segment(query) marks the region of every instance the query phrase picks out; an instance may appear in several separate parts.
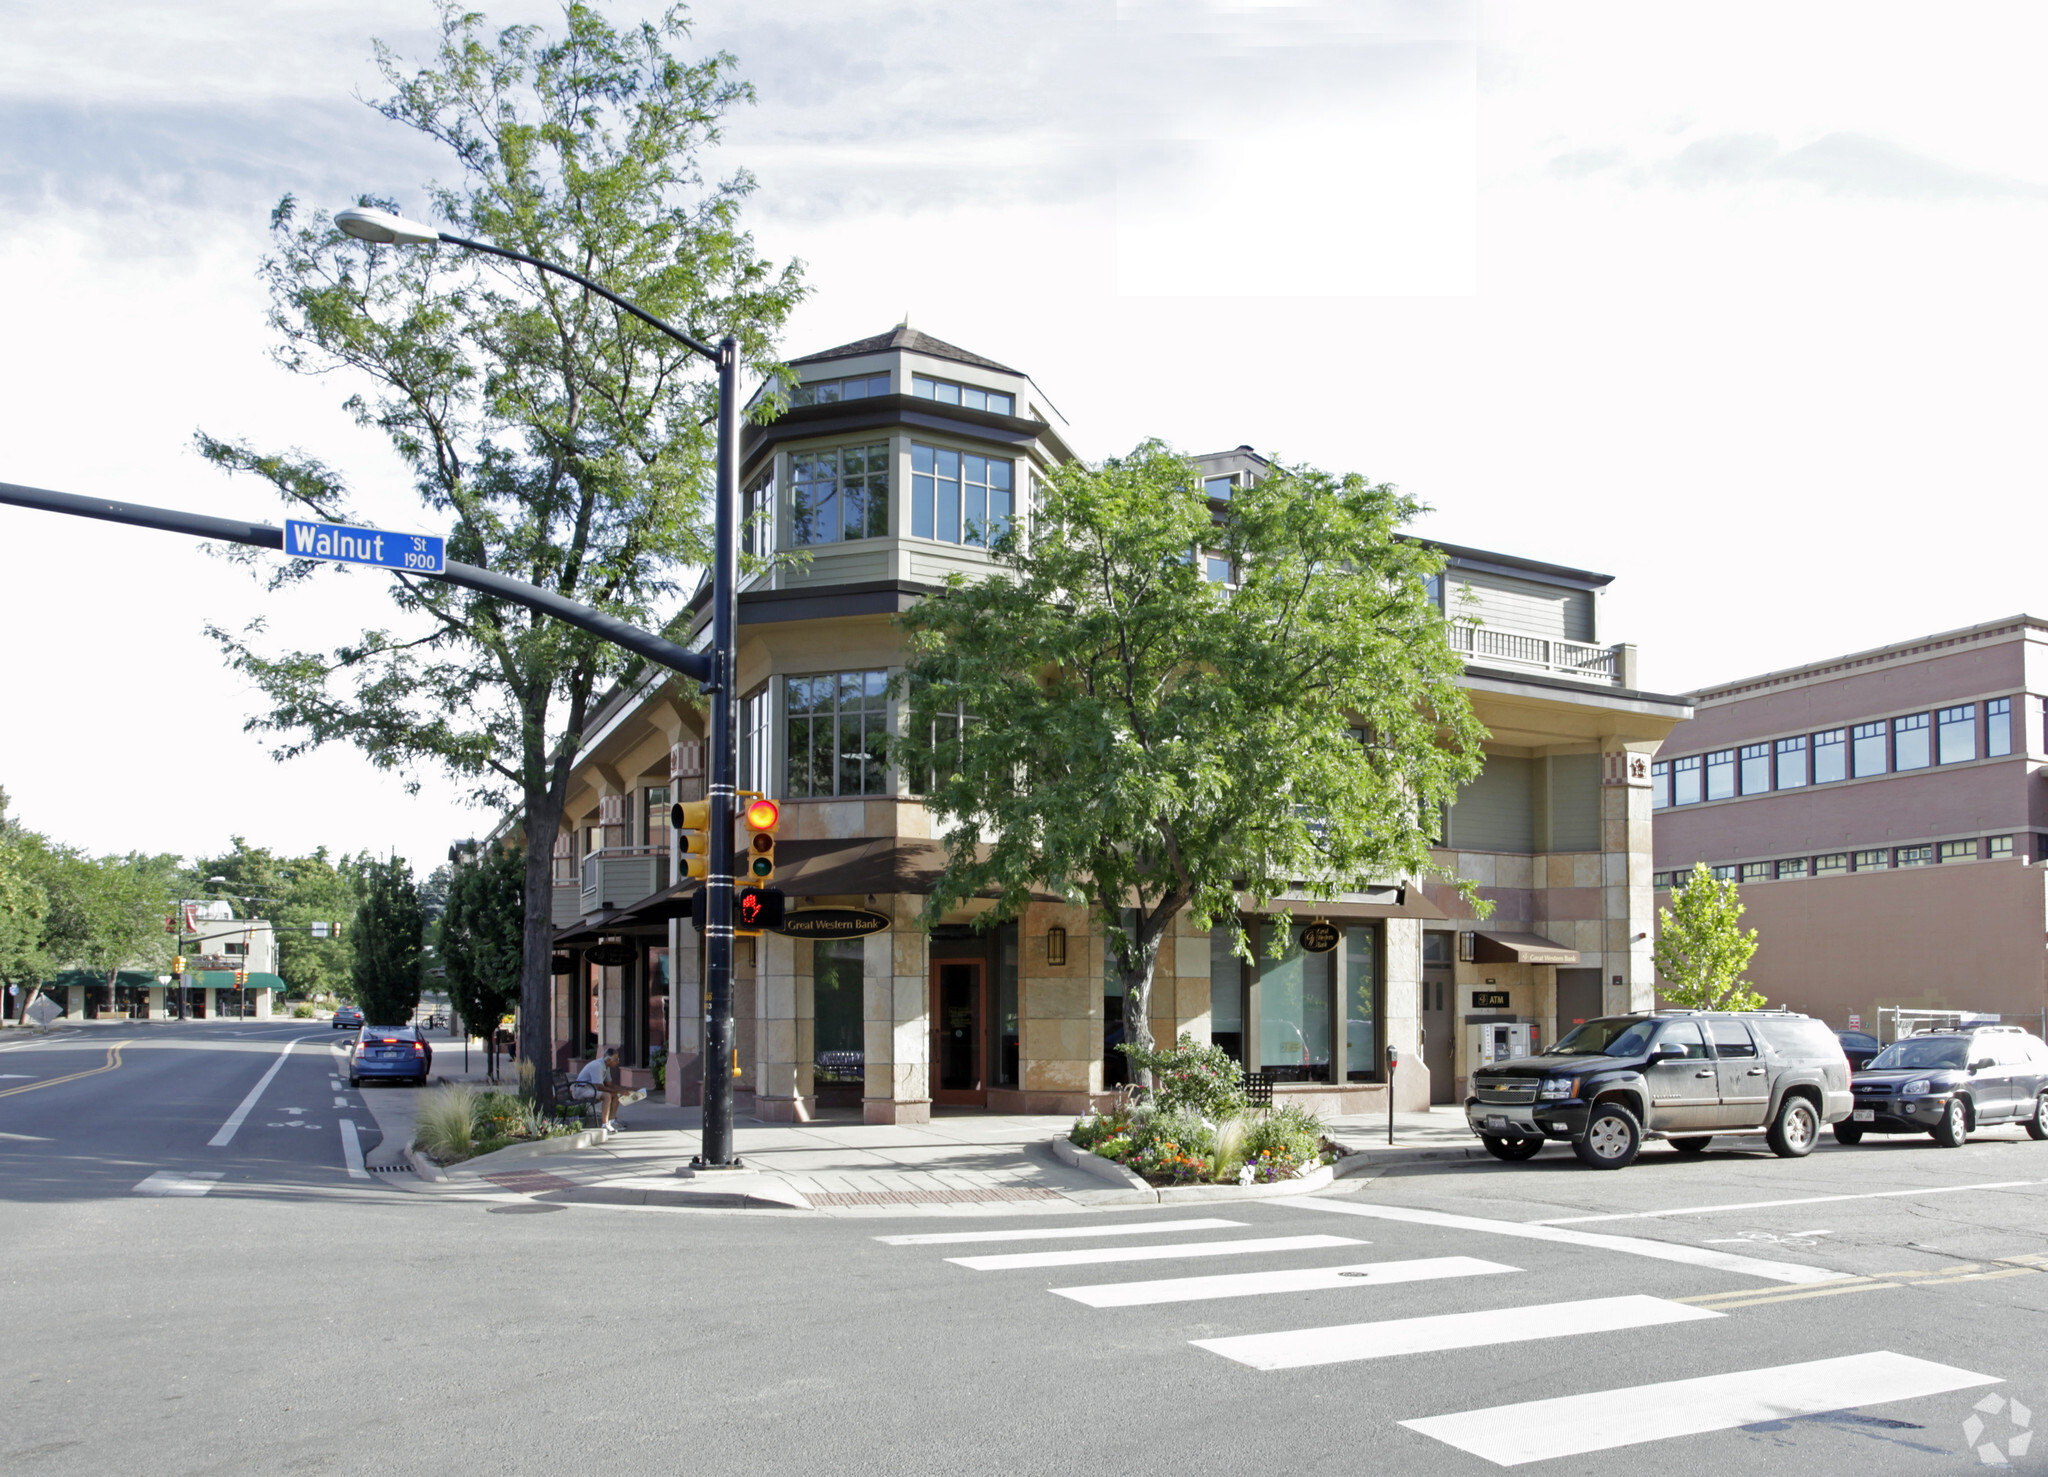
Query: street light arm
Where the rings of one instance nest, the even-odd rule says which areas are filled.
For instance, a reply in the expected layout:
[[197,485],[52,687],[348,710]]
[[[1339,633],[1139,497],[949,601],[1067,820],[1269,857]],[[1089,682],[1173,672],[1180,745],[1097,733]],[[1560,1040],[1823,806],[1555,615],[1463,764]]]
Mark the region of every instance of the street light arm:
[[517,251],[439,231],[438,239],[442,242],[520,262],[565,278],[583,287],[667,335],[713,363],[721,362],[719,351],[711,345],[678,329],[589,278],[561,265]]
[[[710,655],[694,652],[580,602],[483,568],[448,560],[441,573],[412,572],[414,577],[439,580],[517,603],[598,636],[661,667],[707,683],[715,670]],[[283,531],[274,526],[88,497],[0,482],[0,503],[283,551]]]

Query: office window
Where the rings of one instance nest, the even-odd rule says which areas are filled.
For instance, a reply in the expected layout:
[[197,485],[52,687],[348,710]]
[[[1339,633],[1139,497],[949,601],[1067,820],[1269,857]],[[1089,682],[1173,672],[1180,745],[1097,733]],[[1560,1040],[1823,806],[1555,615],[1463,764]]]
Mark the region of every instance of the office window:
[[1237,480],[1234,474],[1205,477],[1203,481],[1204,496],[1212,501],[1229,501],[1233,496]]
[[1804,858],[1780,860],[1776,865],[1776,876],[1781,879],[1805,877],[1809,875],[1809,862]]
[[791,454],[789,461],[792,489],[792,538],[796,545],[813,545],[887,535],[888,519],[889,454],[886,442],[870,446]]
[[1807,737],[1800,736],[1777,740],[1775,747],[1775,783],[1779,790],[1803,787],[1808,783],[1807,758]]
[[1892,720],[1893,742],[1893,766],[1896,771],[1905,771],[1927,767],[1931,760],[1929,737],[1929,715],[1922,713],[1903,716]]
[[1667,761],[1655,761],[1651,767],[1651,800],[1653,811],[1669,807],[1671,803],[1671,764]]
[[741,548],[749,555],[765,558],[774,551],[774,485],[772,469],[762,472],[743,492],[741,535]]
[[1376,964],[1380,924],[1376,923],[1350,924],[1345,931],[1346,948],[1343,975],[1347,1081],[1370,1081],[1378,1079],[1382,1071],[1378,1027],[1381,1015]]
[[1850,859],[1848,853],[1836,853],[1817,856],[1814,860],[1813,872],[1814,876],[1841,874],[1849,871]]
[[1945,764],[1970,761],[1976,758],[1975,704],[1937,710],[1937,741],[1938,763]]
[[771,693],[766,684],[741,699],[741,733],[739,783],[741,788],[770,792],[772,738]]
[[1673,804],[1679,806],[1700,803],[1702,798],[1702,759],[1696,755],[1672,761]]
[[886,771],[886,671],[865,671],[783,679],[787,737],[787,796],[795,798],[883,794]]
[[644,806],[641,845],[664,852],[668,850],[671,800],[669,786],[648,786],[644,792]]
[[994,541],[1009,529],[1012,515],[1012,462],[914,443],[912,449],[912,535],[952,543],[983,545]]
[[1941,863],[1975,860],[1979,857],[1979,843],[1974,839],[1942,842],[1939,847],[1939,859]]
[[1228,586],[1234,582],[1231,562],[1228,557],[1205,552],[1202,561],[1204,577],[1207,582]]
[[1930,845],[1900,847],[1896,849],[1896,866],[1903,867],[1921,866],[1932,864],[1934,860],[1934,848]]
[[1985,704],[1986,741],[1985,752],[1987,757],[2002,757],[2012,754],[2012,699],[1994,699]]
[[930,742],[938,762],[929,774],[907,777],[912,793],[921,795],[934,792],[938,786],[958,773],[961,760],[960,742],[972,719],[962,702],[949,710],[934,713],[930,735]]
[[1710,801],[1732,798],[1736,791],[1736,751],[1731,749],[1710,753],[1705,756],[1706,774],[1706,799]]
[[1775,874],[1773,864],[1769,862],[1743,863],[1740,868],[1740,881],[1745,883],[1771,880]]
[[1655,872],[1653,876],[1653,888],[1667,890],[1673,887],[1675,874],[1671,872]]
[[1890,852],[1884,849],[1874,849],[1854,852],[1855,871],[1878,870],[1886,869],[1890,864]]
[[839,402],[885,395],[890,392],[890,375],[884,374],[815,382],[791,388],[789,403],[791,407]]
[[2010,859],[2014,854],[2014,836],[1992,836],[1988,842],[1989,859]]
[[1880,721],[1855,725],[1852,730],[1852,773],[1858,778],[1884,774],[1887,768],[1886,757],[1885,723]]
[[1710,874],[1715,880],[1722,881],[1735,880],[1737,868],[1733,865],[1721,865],[1710,867]]
[[1771,788],[1771,745],[1767,743],[1744,745],[1740,751],[1740,785],[1742,794],[1747,795],[1768,792]]
[[1847,776],[1847,729],[1836,729],[1813,734],[1812,739],[1812,777],[1815,784],[1838,782]]
[[1009,394],[930,378],[920,375],[913,375],[912,392],[914,396],[933,400],[938,403],[1008,415],[1014,414],[1014,398]]

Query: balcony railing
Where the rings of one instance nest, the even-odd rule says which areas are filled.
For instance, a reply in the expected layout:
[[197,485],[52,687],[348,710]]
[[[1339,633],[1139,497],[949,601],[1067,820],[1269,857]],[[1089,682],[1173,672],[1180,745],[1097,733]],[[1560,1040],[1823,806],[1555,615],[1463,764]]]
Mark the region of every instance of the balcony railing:
[[1451,644],[1480,664],[1522,667],[1577,679],[1626,685],[1624,645],[1606,647],[1540,637],[1492,627],[1453,623],[1450,628]]
[[669,878],[669,855],[666,847],[609,848],[591,853],[582,861],[581,910],[585,917],[634,904],[667,887]]

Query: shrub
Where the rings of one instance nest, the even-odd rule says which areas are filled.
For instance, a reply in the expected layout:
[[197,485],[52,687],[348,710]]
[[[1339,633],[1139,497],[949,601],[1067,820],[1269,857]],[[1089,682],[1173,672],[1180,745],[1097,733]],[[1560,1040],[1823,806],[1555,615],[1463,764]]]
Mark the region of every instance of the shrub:
[[315,1014],[314,1008],[310,1003],[300,1002],[293,1007],[291,1014],[294,1019],[313,1019]]
[[1323,1126],[1317,1114],[1297,1105],[1285,1105],[1248,1121],[1243,1144],[1243,1162],[1238,1172],[1241,1182],[1267,1182],[1291,1177],[1319,1160]]
[[530,1103],[536,1100],[535,1071],[533,1064],[529,1060],[521,1059],[516,1063],[517,1087],[517,1094],[523,1100]]
[[450,1084],[437,1088],[423,1097],[416,1125],[415,1144],[437,1161],[445,1163],[467,1158],[475,1152],[476,1140],[474,1111],[478,1094],[466,1085]]
[[1221,1122],[1244,1112],[1243,1068],[1219,1046],[1197,1043],[1191,1035],[1182,1033],[1172,1048],[1150,1050],[1128,1043],[1119,1046],[1135,1068],[1149,1069],[1153,1075],[1153,1103],[1164,1113],[1190,1112],[1211,1122]]

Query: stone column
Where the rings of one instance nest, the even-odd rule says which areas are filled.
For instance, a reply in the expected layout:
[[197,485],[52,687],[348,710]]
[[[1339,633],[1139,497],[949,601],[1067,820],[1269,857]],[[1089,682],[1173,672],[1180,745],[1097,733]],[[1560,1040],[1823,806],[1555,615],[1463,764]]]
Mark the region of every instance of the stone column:
[[1650,763],[1652,748],[1637,750],[1612,750],[1603,754],[1603,781],[1601,790],[1604,954],[1603,991],[1604,1009],[1612,1013],[1646,1010],[1655,1006],[1654,969],[1652,958],[1655,910],[1652,870]]
[[[1020,933],[1020,1074],[1029,1112],[1081,1112],[1102,1088],[1103,1025],[1102,942],[1090,928],[1086,908],[1054,904],[1033,904],[1027,909]],[[1047,934],[1055,926],[1066,930],[1066,963],[1058,965],[1048,963]]]
[[[764,934],[754,941],[759,962],[754,993],[756,1002],[756,1117],[771,1122],[808,1122],[815,1114],[815,1098],[811,1094],[811,1065],[809,1049],[813,1023],[810,1017],[810,977],[797,978],[798,940],[775,934]],[[799,1000],[799,983],[805,987]],[[800,952],[810,955],[807,945]]]
[[1184,911],[1175,921],[1171,934],[1162,940],[1154,978],[1152,1006],[1152,1028],[1155,1040],[1162,1048],[1172,1045],[1183,1032],[1205,1045],[1210,1038],[1209,960],[1209,932],[1195,927]]
[[[1419,919],[1389,918],[1384,921],[1386,977],[1384,987],[1386,1017],[1380,1049],[1391,1043],[1400,1057],[1394,1085],[1395,1108],[1400,1111],[1426,1111],[1430,1104],[1430,1074],[1423,1055],[1421,1037],[1422,923]],[[1454,1036],[1452,1051],[1462,1049],[1463,1041]],[[1462,1064],[1454,1062],[1454,1075],[1462,1072]],[[1452,1011],[1454,1021],[1460,1018],[1458,1012]]]
[[702,982],[699,964],[699,936],[690,921],[672,920],[669,927],[670,959],[669,1055],[664,1100],[674,1106],[701,1103],[703,1076],[702,1049],[703,1015]]
[[871,1123],[922,1123],[930,1121],[928,945],[918,920],[923,898],[900,893],[880,902],[893,919],[891,930],[866,936],[863,955],[864,1121]]

